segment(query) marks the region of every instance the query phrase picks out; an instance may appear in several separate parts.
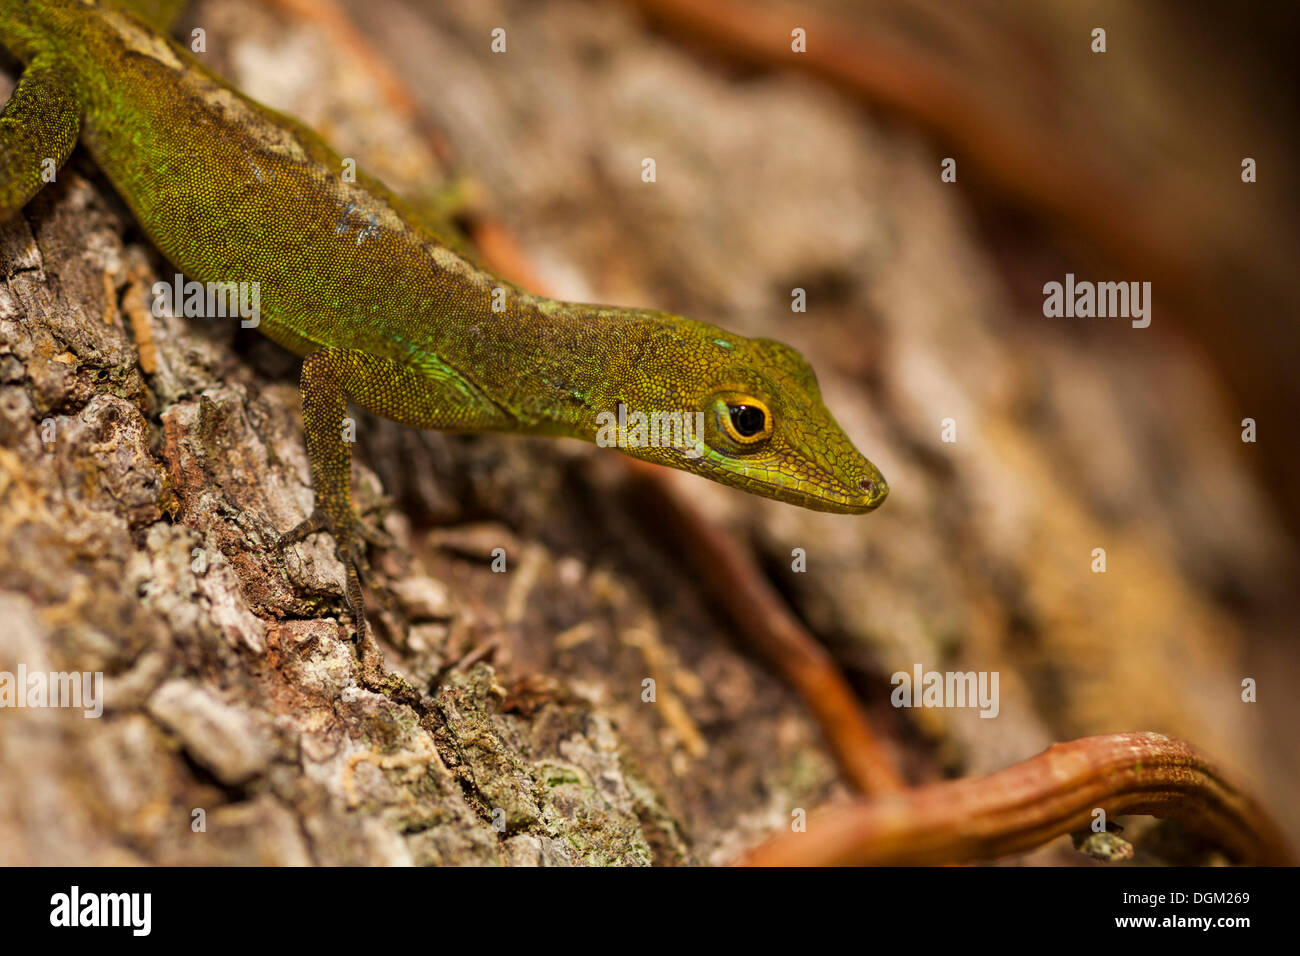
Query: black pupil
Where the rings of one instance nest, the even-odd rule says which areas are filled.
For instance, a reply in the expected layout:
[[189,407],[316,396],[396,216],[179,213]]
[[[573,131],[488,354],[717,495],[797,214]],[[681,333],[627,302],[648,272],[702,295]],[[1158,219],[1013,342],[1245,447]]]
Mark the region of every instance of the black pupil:
[[764,411],[756,406],[746,405],[730,405],[729,409],[731,421],[738,434],[744,437],[751,437],[764,431],[766,419]]

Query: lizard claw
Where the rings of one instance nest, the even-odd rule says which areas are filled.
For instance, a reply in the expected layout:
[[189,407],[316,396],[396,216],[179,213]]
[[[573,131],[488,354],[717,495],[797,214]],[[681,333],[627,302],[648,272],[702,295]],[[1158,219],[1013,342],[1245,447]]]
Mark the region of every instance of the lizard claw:
[[[346,563],[348,554],[354,558],[361,554],[355,543],[359,540],[383,549],[391,549],[397,546],[395,539],[380,527],[367,523],[359,513],[353,510],[349,517],[342,522],[335,522],[323,509],[317,508],[305,519],[280,537],[277,547],[281,552],[317,533],[329,533],[336,539],[336,555]],[[373,513],[383,506],[377,506],[366,513]]]
[[364,510],[354,523],[354,532],[369,544],[384,550],[397,549],[397,541],[381,525],[382,518],[372,523],[364,519],[381,512],[386,512],[393,502],[388,498],[384,498]]
[[276,547],[281,552],[316,533],[328,530],[327,518],[322,510],[317,509],[303,521],[287,532],[281,535]]

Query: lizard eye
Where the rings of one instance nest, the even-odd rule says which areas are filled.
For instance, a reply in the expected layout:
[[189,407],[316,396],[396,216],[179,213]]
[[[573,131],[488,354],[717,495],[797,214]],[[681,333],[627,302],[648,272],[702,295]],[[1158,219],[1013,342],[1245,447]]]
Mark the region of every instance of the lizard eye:
[[770,412],[762,402],[749,396],[726,401],[726,413],[722,420],[725,431],[732,440],[745,445],[753,445],[770,437],[772,430],[772,420]]
[[729,416],[732,424],[741,437],[750,438],[760,433],[765,429],[766,421],[766,416],[762,409],[752,405],[731,405],[729,409]]

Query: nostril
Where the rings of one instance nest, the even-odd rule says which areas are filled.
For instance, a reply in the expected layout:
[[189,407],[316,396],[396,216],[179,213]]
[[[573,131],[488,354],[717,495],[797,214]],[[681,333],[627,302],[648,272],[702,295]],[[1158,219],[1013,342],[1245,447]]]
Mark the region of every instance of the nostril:
[[887,495],[889,491],[888,486],[882,477],[872,477],[859,480],[858,484],[867,505],[872,508],[876,507]]

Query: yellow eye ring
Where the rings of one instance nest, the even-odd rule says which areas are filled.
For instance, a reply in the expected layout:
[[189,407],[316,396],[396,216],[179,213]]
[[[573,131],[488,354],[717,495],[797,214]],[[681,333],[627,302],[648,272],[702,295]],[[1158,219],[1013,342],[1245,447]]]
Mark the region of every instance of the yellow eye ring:
[[734,395],[718,400],[718,418],[725,432],[730,439],[741,445],[753,446],[766,440],[771,437],[773,427],[773,419],[770,411],[766,404],[753,396],[745,395]]

